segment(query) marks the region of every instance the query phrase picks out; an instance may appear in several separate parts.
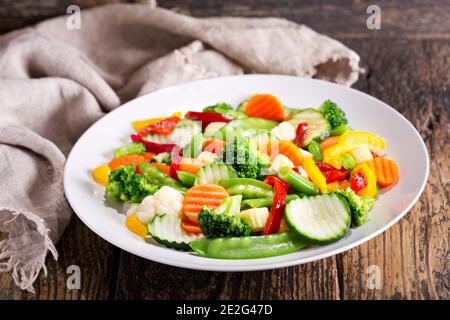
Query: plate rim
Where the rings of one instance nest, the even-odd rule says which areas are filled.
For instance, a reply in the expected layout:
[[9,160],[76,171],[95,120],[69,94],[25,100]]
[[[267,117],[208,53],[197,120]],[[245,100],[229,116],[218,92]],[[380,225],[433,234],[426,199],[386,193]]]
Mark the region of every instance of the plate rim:
[[[236,75],[217,77],[192,81],[163,88],[143,95],[135,98],[122,104],[113,110],[107,113],[92,124],[81,134],[71,149],[66,159],[64,166],[63,181],[64,193],[73,211],[84,224],[93,232],[101,238],[111,244],[125,251],[145,259],[172,266],[195,270],[217,272],[238,272],[268,270],[276,269],[299,265],[327,258],[342,253],[358,246],[374,238],[384,232],[395,224],[408,213],[417,202],[422,194],[429,178],[429,170],[430,164],[428,150],[419,132],[405,116],[385,102],[366,93],[350,87],[348,87],[324,80],[287,75],[271,74],[245,74],[243,75]],[[195,264],[185,261],[180,261],[157,256],[148,257],[137,250],[133,248],[126,248],[117,241],[95,230],[84,216],[78,213],[73,204],[74,200],[70,196],[67,191],[68,172],[67,167],[70,162],[77,147],[81,140],[107,117],[120,110],[124,107],[146,97],[153,94],[176,89],[184,86],[188,86],[203,82],[216,81],[232,78],[261,78],[259,77],[276,78],[300,79],[304,81],[318,82],[337,87],[353,94],[361,95],[376,102],[384,108],[394,112],[410,127],[420,142],[420,145],[424,152],[426,162],[425,166],[426,170],[424,178],[421,183],[420,187],[416,192],[409,205],[396,216],[377,230],[362,238],[347,245],[308,257],[297,259],[290,261],[276,261],[265,264],[248,266],[244,265],[226,266],[204,265]],[[278,257],[269,257],[271,258],[253,259],[237,259],[233,261],[240,261],[276,259]],[[211,260],[223,260],[219,259],[204,258]]]

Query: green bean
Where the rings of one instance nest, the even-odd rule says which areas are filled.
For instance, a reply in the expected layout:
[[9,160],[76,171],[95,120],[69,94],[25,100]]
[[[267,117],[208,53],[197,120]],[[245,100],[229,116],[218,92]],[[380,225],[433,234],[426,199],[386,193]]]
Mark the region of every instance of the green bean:
[[272,191],[272,187],[264,182],[256,179],[246,178],[230,178],[226,179],[222,179],[217,183],[225,188],[228,188],[237,185],[252,185],[262,189]]
[[315,195],[319,194],[319,190],[317,186],[299,174],[294,171],[289,167],[285,166],[280,168],[278,172],[278,177],[283,180],[290,185],[294,189],[301,193],[308,195]]
[[123,145],[119,147],[114,150],[114,158],[117,158],[130,155],[137,154],[141,154],[145,152],[146,150],[145,146],[141,143],[136,143],[134,142],[127,145]]
[[273,191],[260,188],[253,185],[246,185],[240,184],[238,185],[234,185],[230,187],[226,188],[227,192],[231,195],[242,195],[243,199],[249,199],[260,198],[273,197]]
[[196,175],[188,172],[181,171],[177,171],[177,175],[182,184],[188,187],[190,187],[194,185],[196,177]]
[[349,131],[350,131],[350,127],[348,125],[342,124],[344,125],[340,125],[332,129],[330,133],[332,137],[333,136],[336,136],[341,135],[346,132]]
[[212,258],[225,259],[250,259],[271,257],[295,252],[304,247],[303,243],[289,232],[284,232],[265,236],[252,236],[242,237],[224,238],[197,240],[192,241],[189,245],[195,252],[201,256]]
[[357,164],[355,159],[352,155],[347,153],[344,153],[340,155],[342,162],[342,164],[345,169],[353,169]]
[[[242,209],[257,208],[267,207],[271,207],[273,203],[273,197],[265,197],[267,198],[249,199],[243,200],[241,204],[242,208]],[[286,203],[299,198],[300,197],[296,194],[288,194],[286,199]]]
[[147,162],[142,162],[139,164],[139,168],[144,177],[151,183],[157,185],[161,187],[164,186],[168,186],[173,188],[184,193],[188,190],[180,182],[174,179],[169,176],[163,171]]
[[322,161],[323,157],[322,151],[320,145],[314,140],[312,140],[308,146],[308,151],[313,155],[313,159],[316,161]]

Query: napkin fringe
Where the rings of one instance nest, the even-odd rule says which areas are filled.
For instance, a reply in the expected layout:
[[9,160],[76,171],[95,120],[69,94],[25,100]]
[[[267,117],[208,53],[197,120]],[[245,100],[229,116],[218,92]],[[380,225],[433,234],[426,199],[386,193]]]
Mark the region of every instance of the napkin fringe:
[[[7,239],[0,241],[0,273],[8,272],[12,271],[13,278],[17,286],[34,294],[33,284],[42,270],[45,277],[47,274],[45,263],[47,253],[50,252],[56,261],[58,258],[58,253],[49,235],[50,231],[45,224],[44,220],[32,213],[28,212],[17,212],[8,208],[0,207],[0,211],[5,211],[10,214],[10,217],[5,216],[0,222],[0,232],[8,233]],[[41,238],[40,245],[36,248],[37,243],[36,238]],[[29,232],[22,232],[25,230],[29,230]]]

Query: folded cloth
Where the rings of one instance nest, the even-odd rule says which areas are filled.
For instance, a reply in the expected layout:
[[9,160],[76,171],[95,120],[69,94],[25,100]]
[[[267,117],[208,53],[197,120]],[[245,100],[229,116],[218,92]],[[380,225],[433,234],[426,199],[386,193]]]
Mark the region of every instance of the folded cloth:
[[106,113],[128,100],[166,86],[194,80],[247,72],[285,74],[325,79],[349,86],[356,81],[360,72],[358,55],[337,41],[317,33],[305,26],[281,19],[269,18],[211,18],[197,19],[160,8],[153,3],[149,5],[115,4],[81,11],[79,29],[67,28],[69,16],[58,17],[0,37],[0,234],[0,272],[11,271],[16,284],[21,288],[33,292],[33,283],[41,270],[46,274],[45,259],[48,252],[57,260],[57,252],[54,245],[60,238],[70,219],[72,211],[64,197],[62,178],[65,157],[81,133]]

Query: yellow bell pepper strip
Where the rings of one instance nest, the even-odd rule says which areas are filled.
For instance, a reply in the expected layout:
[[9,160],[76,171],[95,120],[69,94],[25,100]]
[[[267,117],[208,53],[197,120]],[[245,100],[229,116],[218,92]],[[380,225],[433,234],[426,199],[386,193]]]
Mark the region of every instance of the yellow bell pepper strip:
[[145,238],[147,234],[147,227],[134,215],[129,215],[126,219],[125,224],[128,229],[134,233],[142,238]]
[[377,153],[381,151],[385,148],[385,143],[383,139],[374,134],[367,132],[362,132],[348,131],[341,135],[338,143],[327,148],[323,152],[323,162],[324,162],[338,169],[342,169],[342,161],[341,154],[346,153],[350,153],[355,149],[362,146],[368,146],[370,150]]
[[105,186],[108,184],[108,181],[110,170],[109,166],[104,164],[92,170],[91,173],[95,181],[99,184]]
[[[142,120],[137,120],[132,122],[132,126],[135,131],[138,132],[144,128],[161,121],[165,119],[165,117],[157,117],[159,118],[154,118]],[[171,116],[181,118],[182,114],[181,112],[176,112],[171,115]]]
[[377,185],[377,180],[376,176],[374,172],[366,163],[362,163],[362,164],[357,165],[353,171],[352,170],[352,175],[359,173],[363,175],[367,182],[367,186],[362,189],[356,192],[359,196],[369,196],[373,198],[377,196],[378,192]]
[[301,165],[308,175],[308,176],[314,184],[318,186],[322,194],[326,193],[327,191],[327,186],[326,179],[325,177],[317,166],[312,158],[308,157],[304,159],[302,165]]

